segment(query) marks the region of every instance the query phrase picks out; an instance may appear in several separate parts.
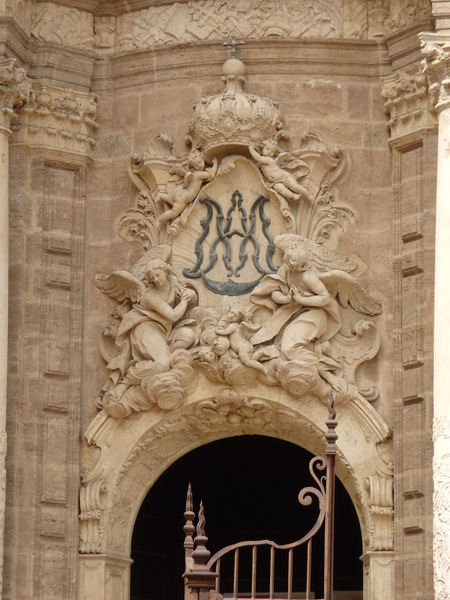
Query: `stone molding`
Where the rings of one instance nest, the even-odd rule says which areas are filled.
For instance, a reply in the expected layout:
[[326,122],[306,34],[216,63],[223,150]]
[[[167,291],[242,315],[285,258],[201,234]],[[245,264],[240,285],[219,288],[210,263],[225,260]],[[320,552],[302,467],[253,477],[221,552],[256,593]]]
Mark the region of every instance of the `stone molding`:
[[423,72],[427,81],[431,98],[435,108],[438,113],[450,107],[450,36],[445,36],[438,34],[424,33],[420,35],[422,52],[425,57],[422,62]]
[[[276,401],[243,395],[232,389],[219,386],[210,398],[192,402],[162,419],[148,412],[126,422],[108,418],[104,411],[97,416],[86,433],[87,444],[101,448],[101,458],[92,469],[83,473],[80,499],[82,528],[80,549],[83,554],[110,554],[127,557],[134,520],[132,516],[154,480],[175,460],[193,448],[227,436],[256,433],[288,440],[306,447],[310,452],[321,453],[323,438],[320,421],[323,412],[314,408],[306,410],[307,403],[299,410],[286,398]],[[355,439],[365,440],[367,451],[357,456],[344,438],[340,447],[338,475],[344,481],[362,521],[370,524],[363,533],[366,550],[390,549],[393,543],[392,526],[392,478],[376,475],[379,469],[385,470],[386,464],[380,459],[369,458],[372,445],[383,446],[390,453],[389,430],[373,408],[366,411],[364,417],[352,407],[341,414],[340,426],[344,432],[350,426]],[[370,482],[370,486],[364,485],[364,476]]]
[[38,83],[34,85],[30,100],[22,109],[18,120],[13,127],[15,144],[25,144],[29,147],[52,149],[72,154],[90,157],[95,143],[92,136],[97,127],[95,119],[97,107],[95,95],[46,84]]
[[399,72],[384,79],[381,95],[385,98],[384,109],[389,119],[388,126],[391,142],[398,141],[411,134],[436,129],[437,125],[436,117],[429,97],[425,76],[419,66],[409,72]]

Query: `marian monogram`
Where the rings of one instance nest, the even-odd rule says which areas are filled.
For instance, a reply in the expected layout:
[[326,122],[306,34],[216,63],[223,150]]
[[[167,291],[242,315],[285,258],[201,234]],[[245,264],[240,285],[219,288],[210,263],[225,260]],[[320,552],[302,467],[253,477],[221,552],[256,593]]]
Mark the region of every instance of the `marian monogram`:
[[[199,201],[205,204],[207,211],[205,218],[201,221],[202,231],[195,244],[195,252],[197,261],[194,267],[184,269],[183,274],[189,278],[201,278],[207,287],[214,292],[224,295],[233,296],[247,293],[254,289],[264,275],[277,271],[273,262],[274,246],[273,239],[270,233],[270,219],[264,214],[264,206],[270,199],[266,196],[260,195],[252,204],[249,215],[245,209],[242,194],[237,190],[232,194],[230,206],[225,215],[219,202],[209,197],[203,198]],[[221,260],[226,270],[227,281],[220,281],[212,279],[208,275]],[[249,281],[237,281],[241,276],[242,270],[248,261],[251,254],[255,276]],[[262,248],[259,240],[256,235],[257,223],[259,219],[263,238],[267,242],[266,249]],[[203,244],[212,233],[212,238],[209,248],[209,252],[205,252]],[[238,255],[233,256],[232,248],[239,248]]]

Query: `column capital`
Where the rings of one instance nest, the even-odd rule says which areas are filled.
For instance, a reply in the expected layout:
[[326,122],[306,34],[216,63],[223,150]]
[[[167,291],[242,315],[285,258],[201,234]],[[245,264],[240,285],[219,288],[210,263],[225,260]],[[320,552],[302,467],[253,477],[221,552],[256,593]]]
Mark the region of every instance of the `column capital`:
[[390,133],[391,143],[398,143],[415,135],[437,129],[436,114],[430,100],[425,76],[420,66],[411,70],[398,72],[388,77],[384,78],[381,93],[385,99],[384,110],[389,119],[388,126]]
[[424,32],[419,35],[422,52],[425,58],[422,62],[423,72],[427,80],[429,92],[435,107],[438,112],[450,108],[450,34],[440,34]]
[[32,82],[28,77],[24,69],[16,67],[16,63],[15,59],[10,58],[8,59],[0,59],[0,129],[9,130],[14,109],[21,107],[29,97],[31,92]]

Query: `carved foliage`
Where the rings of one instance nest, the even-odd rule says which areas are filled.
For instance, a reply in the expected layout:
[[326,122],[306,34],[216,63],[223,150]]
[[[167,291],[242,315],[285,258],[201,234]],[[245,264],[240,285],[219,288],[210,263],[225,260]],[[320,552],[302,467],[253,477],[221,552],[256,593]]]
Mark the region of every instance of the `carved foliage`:
[[422,61],[423,71],[428,83],[430,94],[438,111],[448,107],[450,100],[450,41],[442,41],[431,34],[422,34],[421,39],[422,52],[426,58]]
[[20,107],[28,100],[30,93],[32,84],[24,69],[17,68],[15,64],[15,59],[2,59],[0,63],[0,126],[9,128],[13,115],[13,110]]
[[94,44],[94,38],[93,17],[90,13],[59,5],[52,2],[32,3],[31,32],[32,36],[39,40],[70,46],[76,48],[93,48]]
[[450,493],[450,454],[445,451],[448,447],[448,441],[450,437],[450,416],[439,416],[434,419],[433,428],[433,435],[435,443],[435,454],[433,462],[433,479],[435,488],[433,502],[433,541],[434,563],[434,578],[436,600],[444,600],[450,596]]
[[401,72],[389,77],[385,78],[382,90],[382,95],[385,99],[384,109],[389,118],[388,125],[392,139],[412,132],[420,128],[431,128],[435,126],[436,119],[431,106],[425,77],[420,67],[408,72]]
[[394,511],[393,506],[393,482],[392,477],[382,477],[378,475],[368,477],[366,484],[369,493],[370,515],[369,529],[371,536],[371,540],[370,549],[375,551],[386,550],[393,550],[393,515]]
[[33,146],[47,146],[83,155],[89,155],[95,144],[92,136],[97,127],[95,119],[97,107],[95,96],[87,93],[64,89],[46,84],[35,84],[30,100],[22,110],[19,121],[16,125],[17,133],[16,137],[18,141],[24,141]]

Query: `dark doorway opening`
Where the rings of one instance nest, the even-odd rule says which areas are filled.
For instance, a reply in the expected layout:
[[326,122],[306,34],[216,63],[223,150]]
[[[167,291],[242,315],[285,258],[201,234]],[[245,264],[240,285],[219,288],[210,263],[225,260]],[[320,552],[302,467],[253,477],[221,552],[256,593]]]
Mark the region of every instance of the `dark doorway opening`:
[[[182,575],[184,569],[183,532],[183,515],[188,482],[192,483],[195,512],[201,499],[205,505],[206,533],[209,538],[208,548],[212,553],[225,546],[241,540],[269,538],[279,543],[288,543],[298,539],[307,532],[317,517],[317,504],[305,508],[298,503],[298,493],[305,486],[315,485],[310,475],[308,466],[312,455],[301,447],[281,440],[262,436],[238,436],[207,444],[183,456],[161,475],[147,495],[138,514],[132,539],[131,600],[183,600],[184,590]],[[363,567],[359,559],[362,552],[360,526],[353,505],[342,484],[336,480],[335,567],[335,590],[362,590]],[[314,550],[313,567],[313,584],[316,588],[316,598],[320,592],[323,571],[322,550],[322,536],[318,535],[320,547]]]

